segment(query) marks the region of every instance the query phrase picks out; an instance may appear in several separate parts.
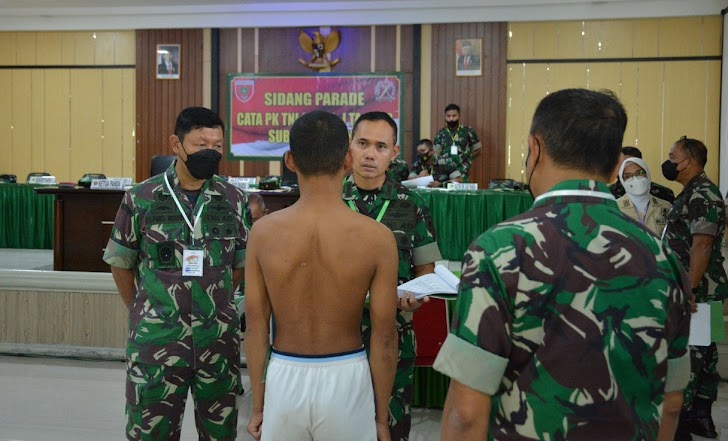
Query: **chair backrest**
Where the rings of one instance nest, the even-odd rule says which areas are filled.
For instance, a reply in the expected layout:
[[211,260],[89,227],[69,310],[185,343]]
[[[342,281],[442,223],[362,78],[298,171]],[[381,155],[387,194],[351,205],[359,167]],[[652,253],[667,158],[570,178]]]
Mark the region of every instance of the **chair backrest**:
[[150,176],[155,176],[162,173],[166,171],[170,164],[176,159],[176,155],[155,155],[151,161],[151,172]]
[[285,153],[281,161],[281,186],[298,186],[298,178],[297,174],[289,169],[285,164]]
[[50,176],[50,173],[44,172],[32,172],[27,175],[26,182],[30,180],[31,177],[36,176]]
[[0,183],[17,183],[17,176],[13,174],[0,174]]

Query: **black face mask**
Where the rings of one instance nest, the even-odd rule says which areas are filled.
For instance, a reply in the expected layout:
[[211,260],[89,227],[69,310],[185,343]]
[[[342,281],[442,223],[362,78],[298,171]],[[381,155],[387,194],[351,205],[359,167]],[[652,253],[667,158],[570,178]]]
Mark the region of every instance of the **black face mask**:
[[431,155],[428,153],[423,155],[419,154],[418,155],[418,160],[422,163],[428,163],[431,158]]
[[459,120],[449,120],[451,121],[446,121],[448,127],[452,129],[457,128],[459,124]]
[[679,171],[677,169],[678,165],[682,162],[674,163],[668,159],[661,164],[662,173],[665,178],[670,181],[675,181],[679,175]]
[[188,154],[187,158],[184,162],[191,176],[197,179],[210,179],[213,175],[218,173],[219,165],[222,155],[214,149],[204,149],[192,154]]

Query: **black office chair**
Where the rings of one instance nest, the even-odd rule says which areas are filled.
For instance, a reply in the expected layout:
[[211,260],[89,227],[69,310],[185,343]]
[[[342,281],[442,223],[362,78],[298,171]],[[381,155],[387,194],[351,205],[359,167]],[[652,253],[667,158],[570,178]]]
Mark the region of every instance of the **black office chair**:
[[50,176],[50,173],[44,172],[32,172],[27,175],[26,182],[28,182],[29,181],[31,177]]
[[281,161],[281,186],[298,187],[298,178],[297,174],[286,167],[285,162],[285,153]]
[[12,184],[17,183],[17,176],[13,174],[0,174],[0,183],[10,183]]
[[105,174],[99,173],[85,173],[76,184],[80,187],[90,188],[92,183],[92,179],[106,179]]
[[155,155],[151,161],[151,172],[150,176],[155,176],[164,172],[165,172],[172,162],[176,159],[176,155]]

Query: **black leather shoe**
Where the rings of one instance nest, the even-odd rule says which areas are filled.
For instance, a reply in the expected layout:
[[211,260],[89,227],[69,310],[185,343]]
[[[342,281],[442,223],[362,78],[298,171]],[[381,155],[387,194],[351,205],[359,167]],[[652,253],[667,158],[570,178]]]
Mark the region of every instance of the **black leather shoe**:
[[690,414],[683,409],[680,415],[674,438],[674,441],[691,441],[692,439],[689,424],[691,421]]
[[697,417],[686,424],[686,425],[691,433],[705,438],[717,438],[717,433],[713,422],[710,417],[699,418]]
[[685,428],[684,425],[678,425],[674,438],[674,441],[692,441],[692,437],[690,431]]
[[693,434],[707,438],[717,438],[717,432],[712,417],[712,401],[702,398],[697,398],[694,403],[691,418],[686,421],[686,425]]

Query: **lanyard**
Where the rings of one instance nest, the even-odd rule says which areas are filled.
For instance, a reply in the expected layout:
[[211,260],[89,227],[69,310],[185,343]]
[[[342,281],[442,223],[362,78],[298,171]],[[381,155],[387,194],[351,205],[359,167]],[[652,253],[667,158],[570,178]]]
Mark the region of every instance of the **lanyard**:
[[164,177],[166,185],[170,192],[177,206],[179,211],[182,215],[191,232],[193,237],[194,237],[195,228],[200,218],[202,211],[204,207],[204,198],[197,213],[194,219],[194,224],[192,224],[187,216],[170,184],[166,173],[165,172]]
[[[380,222],[383,217],[391,201],[387,199],[386,201],[385,199],[383,206],[380,210],[379,214],[377,216],[375,221]],[[353,201],[349,200],[348,204],[353,211],[359,212]]]
[[449,129],[447,131],[454,145],[459,139],[459,134],[460,126],[459,124],[455,132],[455,135],[453,136]]

